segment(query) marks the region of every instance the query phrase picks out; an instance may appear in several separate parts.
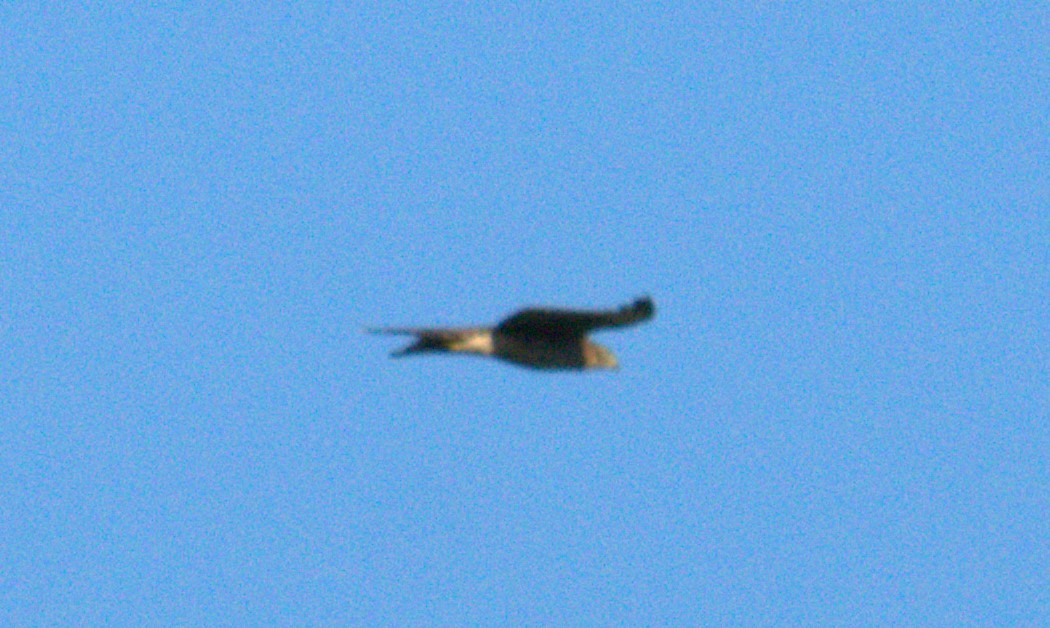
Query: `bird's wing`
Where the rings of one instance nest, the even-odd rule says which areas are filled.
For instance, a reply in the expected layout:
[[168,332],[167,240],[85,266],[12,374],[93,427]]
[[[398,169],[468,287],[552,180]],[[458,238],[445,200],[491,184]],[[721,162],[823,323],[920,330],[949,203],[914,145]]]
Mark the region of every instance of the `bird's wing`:
[[652,318],[655,310],[652,301],[648,296],[638,299],[631,304],[614,310],[579,310],[532,308],[521,310],[503,321],[495,328],[498,333],[513,335],[530,335],[554,337],[579,337],[595,329],[633,325]]

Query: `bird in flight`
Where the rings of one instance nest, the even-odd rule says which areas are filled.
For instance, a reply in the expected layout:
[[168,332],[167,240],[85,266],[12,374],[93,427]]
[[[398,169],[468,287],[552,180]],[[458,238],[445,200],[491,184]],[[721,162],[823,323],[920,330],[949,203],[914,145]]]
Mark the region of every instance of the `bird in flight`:
[[601,329],[623,327],[643,322],[653,317],[655,309],[652,300],[646,296],[620,308],[609,310],[590,310],[527,308],[519,311],[492,327],[436,328],[386,328],[369,330],[374,333],[416,336],[413,343],[392,353],[393,358],[425,353],[460,353],[494,357],[520,366],[548,370],[618,369],[618,362],[612,351],[588,339],[587,333]]

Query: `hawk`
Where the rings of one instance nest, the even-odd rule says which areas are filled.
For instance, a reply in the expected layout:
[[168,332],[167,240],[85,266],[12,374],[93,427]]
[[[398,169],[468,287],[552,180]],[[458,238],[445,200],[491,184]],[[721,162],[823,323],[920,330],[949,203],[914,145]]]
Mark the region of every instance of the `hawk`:
[[373,333],[411,335],[416,337],[415,342],[390,354],[394,357],[436,352],[473,354],[494,357],[520,366],[548,370],[618,369],[618,361],[612,352],[586,337],[589,332],[606,328],[624,327],[646,321],[654,316],[654,306],[650,297],[642,297],[630,304],[614,310],[585,310],[529,308],[518,311],[493,327],[437,328],[386,328],[369,330]]

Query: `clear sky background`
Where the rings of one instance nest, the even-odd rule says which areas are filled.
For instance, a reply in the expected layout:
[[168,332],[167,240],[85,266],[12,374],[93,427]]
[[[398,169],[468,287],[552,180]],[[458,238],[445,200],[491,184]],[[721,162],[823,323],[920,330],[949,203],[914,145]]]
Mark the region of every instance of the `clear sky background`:
[[[1044,3],[519,3],[350,4],[166,3],[152,5],[6,2],[0,13],[0,624],[78,623],[641,624],[1043,624],[1050,616],[1050,11]],[[658,317],[646,325],[599,336],[622,360],[618,373],[539,373],[474,357],[387,358],[401,340],[361,333],[369,325],[487,324],[525,305],[612,307],[652,294]]]

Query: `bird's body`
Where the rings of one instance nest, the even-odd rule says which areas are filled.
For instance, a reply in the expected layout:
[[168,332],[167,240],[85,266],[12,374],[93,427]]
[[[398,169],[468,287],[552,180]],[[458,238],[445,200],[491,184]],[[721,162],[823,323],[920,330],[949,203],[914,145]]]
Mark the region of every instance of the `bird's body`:
[[647,320],[654,315],[654,307],[649,297],[636,300],[630,305],[614,310],[593,311],[535,308],[521,310],[493,327],[445,328],[389,328],[373,330],[378,333],[415,335],[415,343],[392,353],[396,357],[432,352],[461,353],[495,357],[518,365],[540,369],[615,369],[619,365],[612,352],[587,338],[588,332],[602,328],[627,326]]

